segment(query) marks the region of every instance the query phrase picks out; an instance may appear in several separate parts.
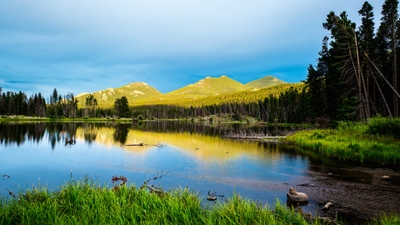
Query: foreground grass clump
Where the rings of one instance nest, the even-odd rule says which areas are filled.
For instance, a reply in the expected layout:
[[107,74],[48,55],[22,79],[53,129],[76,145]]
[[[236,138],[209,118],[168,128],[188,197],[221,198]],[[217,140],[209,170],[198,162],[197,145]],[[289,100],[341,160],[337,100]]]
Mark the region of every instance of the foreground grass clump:
[[[227,203],[217,203],[210,207],[201,206],[201,201],[196,194],[186,189],[171,191],[161,196],[133,186],[122,186],[115,190],[102,187],[90,182],[69,182],[57,192],[50,192],[46,189],[36,189],[21,193],[8,201],[2,200],[0,204],[0,224],[309,224],[306,220],[299,214],[278,203],[273,211],[254,202],[242,199],[235,194]],[[316,220],[313,224],[319,224]]]
[[333,158],[344,160],[360,162],[366,162],[396,165],[400,163],[400,141],[399,136],[396,136],[397,129],[400,128],[400,119],[391,119],[377,118],[369,120],[367,125],[358,123],[357,124],[349,123],[341,123],[337,129],[326,129],[301,131],[289,136],[287,140],[292,141],[300,146],[312,149],[323,155]]

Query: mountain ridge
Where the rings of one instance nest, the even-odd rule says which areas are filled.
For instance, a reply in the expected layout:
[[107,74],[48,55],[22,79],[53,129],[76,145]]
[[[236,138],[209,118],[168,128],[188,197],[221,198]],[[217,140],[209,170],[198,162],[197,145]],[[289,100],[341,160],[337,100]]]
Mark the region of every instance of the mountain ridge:
[[159,104],[159,102],[170,102],[194,99],[201,99],[206,97],[217,96],[223,94],[241,92],[252,89],[260,89],[286,83],[272,76],[266,76],[250,82],[243,84],[225,75],[218,77],[212,77],[208,76],[194,83],[164,94],[159,91],[155,88],[143,82],[133,82],[118,88],[109,88],[90,93],[81,93],[76,96],[78,100],[78,106],[84,107],[86,97],[90,94],[94,95],[98,102],[98,105],[102,107],[112,107],[116,99],[126,96],[130,105],[136,105],[142,103],[147,105],[152,102],[155,104]]

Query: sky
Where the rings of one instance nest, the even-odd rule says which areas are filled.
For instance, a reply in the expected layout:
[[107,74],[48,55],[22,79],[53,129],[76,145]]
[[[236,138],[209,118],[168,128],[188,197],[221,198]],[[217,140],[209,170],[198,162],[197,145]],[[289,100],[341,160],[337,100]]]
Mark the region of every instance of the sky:
[[[110,87],[115,88],[134,82],[145,82],[163,93],[167,93],[198,81],[208,76],[217,77],[225,75],[244,84],[268,75],[272,75],[286,82],[299,82],[306,79],[308,66],[316,64],[323,37],[330,33],[321,26],[329,12],[333,11],[338,15],[345,10],[349,18],[359,26],[361,20],[358,14],[365,0],[251,0],[247,1],[231,0],[84,0],[0,0],[0,85],[2,91],[25,92],[28,97],[39,92],[45,96],[50,96],[55,87],[60,95],[90,93]],[[374,7],[375,27],[379,25],[383,0],[372,0],[368,2]]]

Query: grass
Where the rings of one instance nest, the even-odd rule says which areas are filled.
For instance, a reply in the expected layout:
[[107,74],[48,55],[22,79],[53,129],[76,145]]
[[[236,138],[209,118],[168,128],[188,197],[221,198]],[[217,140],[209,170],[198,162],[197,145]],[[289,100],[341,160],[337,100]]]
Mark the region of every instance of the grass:
[[[247,200],[235,195],[226,202],[213,205],[207,207],[202,205],[201,200],[195,193],[186,189],[179,189],[167,192],[161,195],[133,186],[119,186],[115,188],[102,187],[90,180],[85,178],[85,180],[69,182],[58,191],[52,192],[44,188],[33,189],[17,195],[6,202],[3,198],[0,202],[0,224],[277,224],[323,224],[324,220],[306,218],[277,201],[273,209],[253,201]],[[395,215],[386,216],[373,220],[369,224],[395,224],[400,221],[400,217]]]
[[[273,210],[254,202],[247,200],[235,195],[225,203],[220,203],[207,207],[203,206],[199,197],[188,189],[174,190],[162,195],[155,194],[134,186],[121,186],[117,189],[102,187],[90,181],[73,181],[68,183],[55,192],[51,192],[44,188],[29,190],[24,193],[20,193],[14,198],[9,199],[8,201],[2,200],[0,204],[0,224],[309,224],[309,222],[299,214],[277,202]],[[317,220],[313,224],[320,224]]]
[[375,132],[376,127],[381,127],[378,124],[382,126],[389,124],[398,124],[399,119],[395,119],[390,122],[387,121],[391,119],[374,118],[370,120],[367,125],[359,123],[341,123],[337,129],[328,129],[306,130],[297,132],[287,137],[287,140],[295,142],[297,145],[314,150],[320,154],[328,157],[342,160],[360,162],[377,163],[383,165],[396,165],[400,164],[400,139],[392,134],[384,135]]

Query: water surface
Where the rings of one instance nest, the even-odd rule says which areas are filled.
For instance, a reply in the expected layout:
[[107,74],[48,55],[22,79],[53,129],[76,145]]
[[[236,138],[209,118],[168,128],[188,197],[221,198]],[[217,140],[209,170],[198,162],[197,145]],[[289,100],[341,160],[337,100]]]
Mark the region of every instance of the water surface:
[[[223,134],[242,131],[260,133],[270,133],[281,135],[292,131],[288,128],[283,129],[262,127],[249,128],[237,125],[211,125],[194,123],[160,122],[153,122],[142,124],[82,123],[40,123],[0,124],[0,183],[0,196],[8,197],[8,190],[17,193],[39,185],[55,190],[72,179],[80,179],[87,175],[104,185],[112,187],[111,176],[127,176],[129,184],[140,186],[145,181],[150,179],[149,184],[161,186],[165,189],[189,187],[205,199],[209,190],[225,197],[220,197],[217,201],[224,201],[235,193],[263,204],[273,205],[278,200],[286,203],[286,193],[291,186],[310,195],[310,201],[302,210],[316,214],[325,213],[320,210],[325,202],[333,200],[340,206],[358,205],[348,213],[364,212],[367,217],[388,209],[398,213],[400,206],[398,194],[400,189],[399,174],[397,168],[380,168],[368,166],[341,163],[315,156],[303,150],[290,145],[274,143],[263,143],[252,141],[241,141],[222,138]],[[385,174],[392,177],[392,181],[381,181],[380,176]],[[74,144],[65,144],[66,139],[76,139]],[[127,145],[143,143],[143,146],[129,146]],[[162,179],[151,179],[161,175]]]

